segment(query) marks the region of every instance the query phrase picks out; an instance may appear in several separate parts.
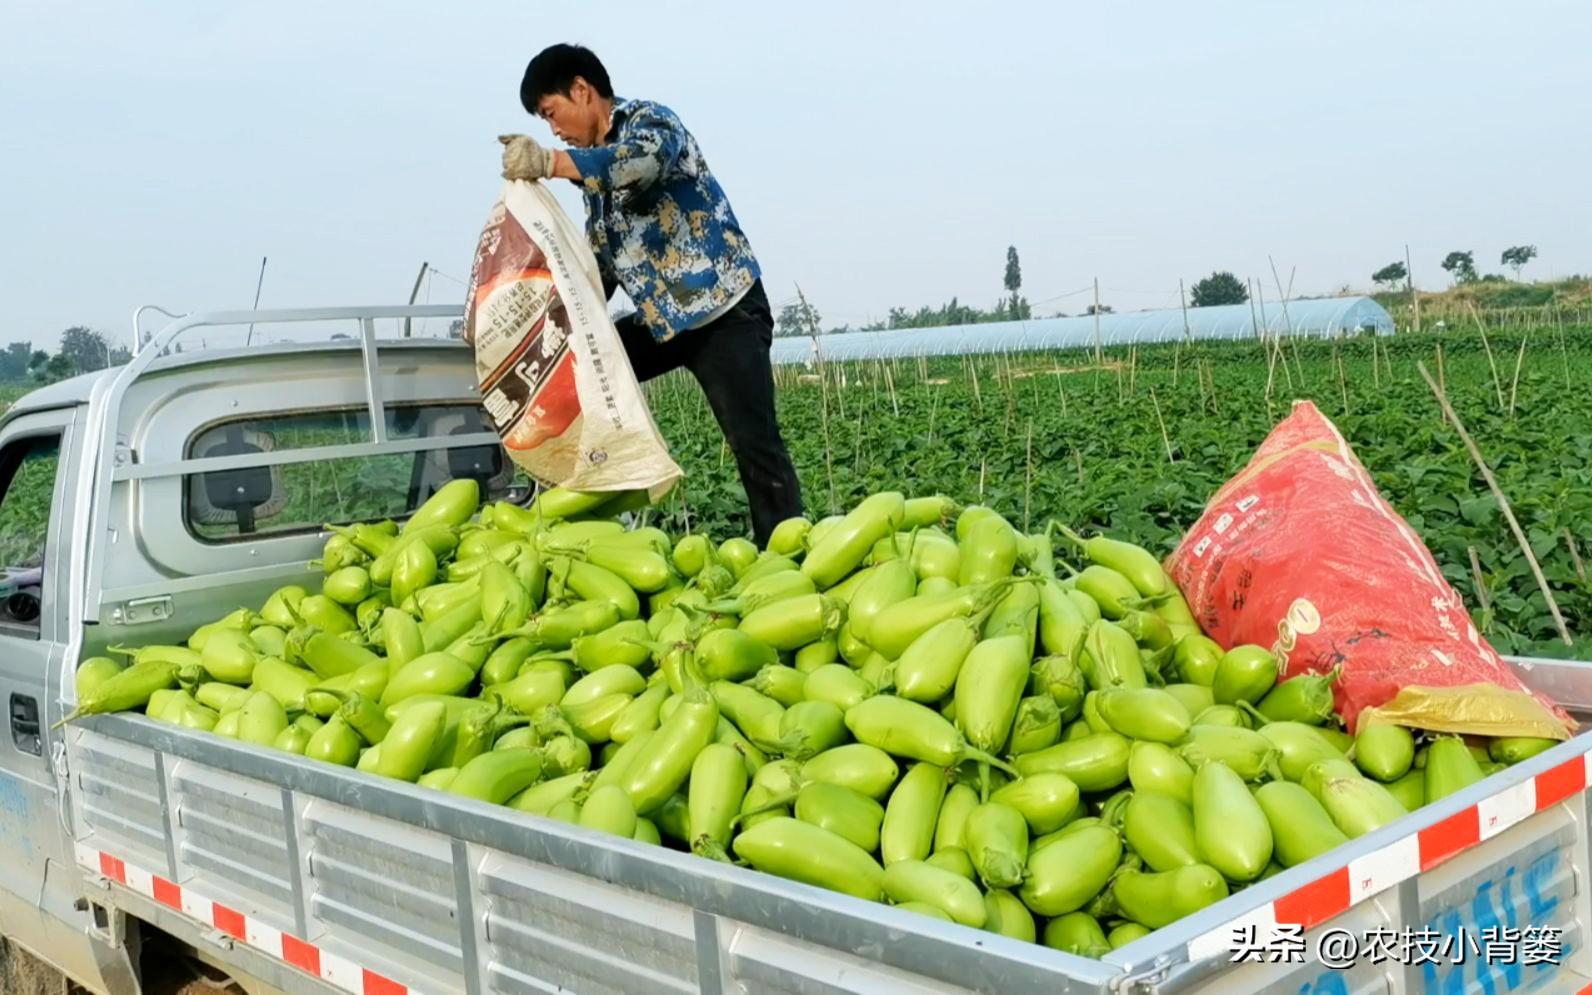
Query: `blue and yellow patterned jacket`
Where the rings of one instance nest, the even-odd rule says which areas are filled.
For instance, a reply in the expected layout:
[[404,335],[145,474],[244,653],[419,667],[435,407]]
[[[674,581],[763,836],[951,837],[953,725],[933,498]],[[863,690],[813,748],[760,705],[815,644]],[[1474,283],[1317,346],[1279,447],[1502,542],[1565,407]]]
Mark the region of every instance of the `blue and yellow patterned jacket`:
[[695,139],[671,109],[649,101],[616,99],[607,145],[566,150],[583,177],[581,185],[587,211],[587,232],[606,278],[615,279],[635,304],[638,315],[658,341],[664,341],[716,314],[749,289],[761,274],[758,264],[723,191],[710,172]]

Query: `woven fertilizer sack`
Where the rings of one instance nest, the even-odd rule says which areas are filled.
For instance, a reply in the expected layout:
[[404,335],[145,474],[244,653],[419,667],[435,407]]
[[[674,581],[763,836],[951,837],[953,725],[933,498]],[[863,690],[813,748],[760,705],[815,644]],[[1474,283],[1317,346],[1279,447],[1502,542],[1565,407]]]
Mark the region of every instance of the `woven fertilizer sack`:
[[1218,491],[1165,566],[1183,592],[1203,630],[1223,647],[1249,643],[1268,646],[1283,664],[1283,678],[1342,669],[1333,687],[1337,711],[1352,731],[1363,710],[1374,709],[1380,720],[1435,731],[1494,736],[1567,738],[1572,727],[1567,714],[1543,696],[1531,692],[1482,636],[1423,541],[1385,499],[1336,427],[1310,402],[1300,401],[1259,447],[1249,464]]
[[506,181],[478,242],[467,295],[466,340],[473,343],[482,403],[513,461],[539,482],[580,491],[644,490],[656,501],[682,476],[659,433],[606,308],[598,266],[585,238],[542,183]]

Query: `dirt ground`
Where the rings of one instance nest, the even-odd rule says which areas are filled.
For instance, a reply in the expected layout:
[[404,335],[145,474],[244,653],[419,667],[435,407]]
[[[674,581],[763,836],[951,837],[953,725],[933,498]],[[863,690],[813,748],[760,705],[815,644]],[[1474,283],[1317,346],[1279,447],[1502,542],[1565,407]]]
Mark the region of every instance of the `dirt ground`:
[[[244,995],[240,987],[211,979],[215,972],[168,948],[156,947],[143,952],[144,995]],[[86,990],[67,981],[61,974],[24,951],[0,939],[0,995],[88,995]]]

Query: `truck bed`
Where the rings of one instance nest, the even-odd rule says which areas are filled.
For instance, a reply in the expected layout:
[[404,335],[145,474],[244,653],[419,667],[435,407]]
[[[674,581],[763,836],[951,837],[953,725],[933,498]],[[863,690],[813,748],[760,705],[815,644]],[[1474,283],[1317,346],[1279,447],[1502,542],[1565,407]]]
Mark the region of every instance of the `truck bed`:
[[[1589,733],[1094,961],[649,845],[117,714],[76,723],[69,738],[79,861],[115,904],[195,943],[227,946],[251,973],[287,990],[468,993],[700,991],[799,992],[1144,992],[1581,991],[1589,977]],[[1529,926],[1562,929],[1562,956],[1552,965],[1487,963],[1484,930]],[[1301,963],[1232,963],[1244,927],[1255,926],[1262,944],[1276,924],[1295,925],[1304,940]],[[1580,689],[1589,668],[1572,662],[1514,661],[1538,685]],[[1363,954],[1345,971],[1324,966],[1316,957],[1321,936],[1351,930]],[[1429,942],[1376,963],[1365,953],[1366,932],[1406,930]],[[1578,693],[1566,705],[1582,711],[1589,696]]]

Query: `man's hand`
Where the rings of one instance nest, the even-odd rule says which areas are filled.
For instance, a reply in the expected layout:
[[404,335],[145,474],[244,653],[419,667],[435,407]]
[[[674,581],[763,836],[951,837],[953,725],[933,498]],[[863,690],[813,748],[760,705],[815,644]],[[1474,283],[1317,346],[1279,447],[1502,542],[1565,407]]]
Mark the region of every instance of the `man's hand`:
[[500,135],[499,140],[504,146],[502,175],[505,179],[534,181],[540,179],[548,179],[554,177],[555,151],[541,147],[534,139],[524,135]]

